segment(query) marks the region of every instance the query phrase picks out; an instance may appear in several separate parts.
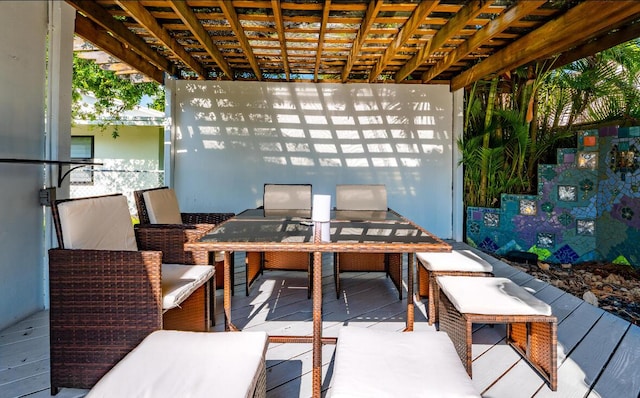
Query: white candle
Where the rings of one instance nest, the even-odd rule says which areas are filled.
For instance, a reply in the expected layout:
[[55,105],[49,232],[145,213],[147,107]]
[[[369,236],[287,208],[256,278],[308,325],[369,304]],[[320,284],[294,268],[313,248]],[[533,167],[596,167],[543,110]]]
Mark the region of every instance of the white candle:
[[330,222],[330,215],[331,195],[313,195],[312,220],[316,222]]

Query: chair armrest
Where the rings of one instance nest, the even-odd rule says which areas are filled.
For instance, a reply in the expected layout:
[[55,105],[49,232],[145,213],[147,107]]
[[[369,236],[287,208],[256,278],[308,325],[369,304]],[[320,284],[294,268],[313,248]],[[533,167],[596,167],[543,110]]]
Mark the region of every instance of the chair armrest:
[[163,253],[163,262],[168,263],[198,265],[206,265],[211,264],[208,252],[187,252],[183,249],[185,243],[199,240],[206,232],[204,228],[192,225],[137,224],[134,229],[138,246],[141,250],[157,250]]
[[52,388],[62,387],[89,388],[112,367],[141,342],[152,331],[162,329],[162,323],[161,252],[51,249],[49,253],[50,311],[51,375]]
[[182,220],[184,224],[213,224],[214,226],[223,222],[235,216],[235,213],[181,213]]

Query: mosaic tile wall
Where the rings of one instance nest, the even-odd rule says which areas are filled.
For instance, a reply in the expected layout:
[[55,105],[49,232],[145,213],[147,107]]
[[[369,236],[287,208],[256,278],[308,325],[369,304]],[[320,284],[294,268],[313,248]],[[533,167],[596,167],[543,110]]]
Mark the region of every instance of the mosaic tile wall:
[[538,195],[502,195],[500,209],[473,207],[468,207],[466,230],[468,243],[485,251],[502,255],[513,250],[535,252],[541,260],[553,263],[575,263],[594,260],[611,261],[640,267],[640,127],[610,128],[585,131],[578,134],[577,148],[558,150],[556,165],[538,165]]

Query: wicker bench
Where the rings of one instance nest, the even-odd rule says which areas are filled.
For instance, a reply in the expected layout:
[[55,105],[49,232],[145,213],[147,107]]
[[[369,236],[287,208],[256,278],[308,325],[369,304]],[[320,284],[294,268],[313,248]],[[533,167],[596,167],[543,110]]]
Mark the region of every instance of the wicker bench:
[[452,344],[446,334],[434,331],[422,332],[398,332],[347,326],[340,330],[337,343],[332,381],[329,396],[333,398],[372,397],[382,398],[393,397],[479,397]]
[[149,335],[102,378],[90,391],[86,398],[113,397],[216,397],[243,398],[266,397],[266,388],[265,354],[268,344],[268,338],[266,332],[250,332],[236,333],[232,332],[212,333],[169,331],[155,331]]
[[418,293],[421,298],[428,297],[428,322],[430,326],[438,322],[438,304],[439,290],[436,277],[441,276],[492,276],[492,266],[486,261],[469,250],[453,250],[452,252],[444,253],[417,253],[418,265]]
[[554,392],[557,386],[557,318],[553,315],[549,305],[536,298],[523,288],[506,278],[451,276],[441,276],[436,279],[440,287],[439,310],[439,321],[440,329],[449,335],[469,375],[472,376],[472,323],[501,324],[507,324],[507,341],[547,382]]

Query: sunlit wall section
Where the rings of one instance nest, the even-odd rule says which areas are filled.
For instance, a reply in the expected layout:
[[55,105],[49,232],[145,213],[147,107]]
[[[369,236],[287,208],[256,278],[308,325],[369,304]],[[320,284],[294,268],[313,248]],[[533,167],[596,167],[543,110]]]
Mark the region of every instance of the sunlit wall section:
[[314,193],[335,195],[335,184],[386,184],[390,206],[442,237],[449,238],[452,233],[452,202],[453,96],[447,86],[427,85],[311,84],[238,82],[176,81],[173,113],[175,128],[173,135],[174,167],[172,179],[184,211],[239,211],[262,204],[263,183],[312,183]]

